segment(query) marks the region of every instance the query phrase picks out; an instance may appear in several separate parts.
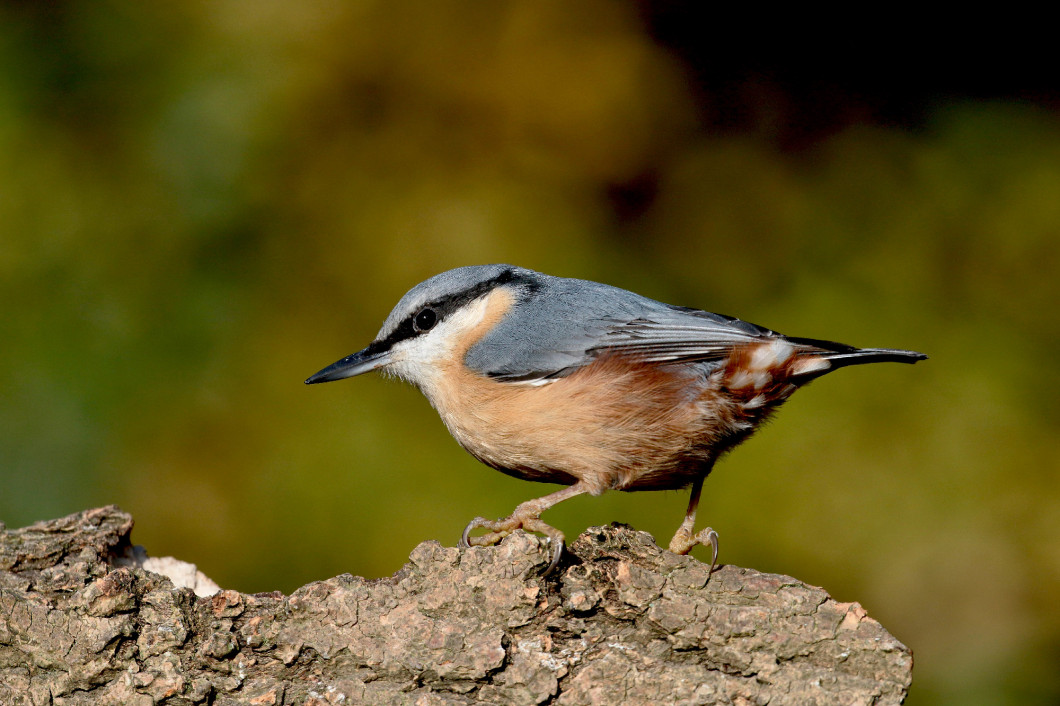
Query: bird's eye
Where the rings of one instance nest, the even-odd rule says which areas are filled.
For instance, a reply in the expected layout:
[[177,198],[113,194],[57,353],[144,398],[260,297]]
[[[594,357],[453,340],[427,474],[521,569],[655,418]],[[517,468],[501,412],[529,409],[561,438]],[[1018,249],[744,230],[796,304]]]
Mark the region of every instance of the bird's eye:
[[416,315],[414,320],[414,324],[417,331],[426,331],[432,328],[438,320],[435,311],[429,308],[425,308]]

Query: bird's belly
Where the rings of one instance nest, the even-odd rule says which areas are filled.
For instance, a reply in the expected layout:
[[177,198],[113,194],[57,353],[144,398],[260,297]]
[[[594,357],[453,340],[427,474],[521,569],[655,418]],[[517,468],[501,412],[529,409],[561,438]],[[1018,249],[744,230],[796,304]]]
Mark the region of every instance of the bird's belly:
[[755,425],[740,418],[740,406],[718,390],[716,376],[709,376],[687,366],[646,366],[606,357],[569,376],[540,386],[501,383],[471,374],[462,374],[459,386],[451,385],[445,394],[430,396],[447,427],[462,446],[481,461],[508,474],[529,480],[567,484],[583,481],[594,494],[608,489],[643,490],[682,488],[709,471],[715,457],[750,433]]

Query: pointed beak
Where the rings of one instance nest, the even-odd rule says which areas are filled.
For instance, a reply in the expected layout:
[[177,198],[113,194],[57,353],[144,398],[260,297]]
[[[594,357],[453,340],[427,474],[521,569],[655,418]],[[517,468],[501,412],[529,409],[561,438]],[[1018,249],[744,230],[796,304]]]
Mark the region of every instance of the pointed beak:
[[340,380],[378,369],[388,364],[391,360],[391,354],[389,350],[382,351],[374,350],[372,345],[358,352],[344,358],[328,366],[307,379],[304,384],[313,384]]

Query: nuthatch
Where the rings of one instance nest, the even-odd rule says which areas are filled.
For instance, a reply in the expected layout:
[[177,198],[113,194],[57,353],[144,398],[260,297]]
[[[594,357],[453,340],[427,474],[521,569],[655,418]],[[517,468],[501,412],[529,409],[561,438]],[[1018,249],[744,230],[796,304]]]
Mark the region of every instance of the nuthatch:
[[[915,351],[859,348],[822,340],[788,337],[736,318],[662,303],[622,289],[590,281],[555,277],[507,264],[456,268],[427,279],[406,293],[388,316],[375,340],[362,350],[331,365],[306,380],[306,384],[333,381],[380,369],[414,384],[422,391],[457,441],[481,462],[517,478],[567,485],[563,489],[519,505],[509,517],[494,521],[476,517],[464,530],[461,544],[488,545],[521,528],[548,535],[553,545],[552,571],[562,555],[564,534],[540,520],[541,514],[559,502],[583,493],[692,488],[687,513],[668,548],[682,555],[698,544],[712,546],[712,569],[718,552],[717,534],[711,528],[692,533],[702,484],[718,457],[745,439],[799,387],[832,370],[849,365],[886,361],[912,363],[927,357]],[[468,537],[476,527],[491,530],[483,536]]]

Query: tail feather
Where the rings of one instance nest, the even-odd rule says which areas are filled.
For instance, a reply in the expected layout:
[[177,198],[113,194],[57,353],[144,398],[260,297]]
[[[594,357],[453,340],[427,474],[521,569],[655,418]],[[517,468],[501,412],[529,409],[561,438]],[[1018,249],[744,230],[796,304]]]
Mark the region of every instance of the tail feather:
[[884,362],[895,362],[911,364],[929,358],[925,354],[913,351],[896,349],[882,349],[873,348],[869,349],[856,349],[851,351],[827,353],[823,356],[832,363],[833,369],[850,365]]
[[894,362],[912,364],[929,357],[919,352],[899,349],[867,348],[863,349],[835,342],[804,338],[789,338],[790,342],[816,350],[806,351],[812,355],[816,354],[828,361],[831,365],[823,370],[812,370],[801,378],[806,381],[845,366],[882,362]]

